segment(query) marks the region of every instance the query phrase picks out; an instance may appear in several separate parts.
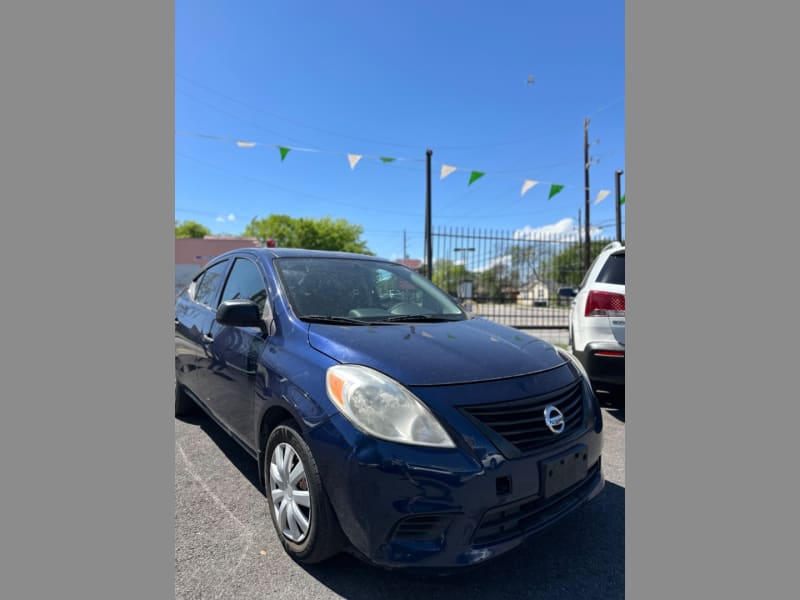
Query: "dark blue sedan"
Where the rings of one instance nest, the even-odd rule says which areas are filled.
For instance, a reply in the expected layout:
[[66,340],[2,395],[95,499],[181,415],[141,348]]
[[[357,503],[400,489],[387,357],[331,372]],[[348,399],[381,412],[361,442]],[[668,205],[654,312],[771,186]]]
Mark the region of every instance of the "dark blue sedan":
[[177,298],[175,313],[176,416],[200,406],[257,461],[274,527],[287,553],[300,562],[316,563],[344,550],[385,567],[427,567],[441,569],[479,564],[510,550],[588,501],[602,489],[602,415],[581,366],[571,355],[539,339],[464,312],[452,298],[414,271],[390,261],[355,254],[267,248],[238,250],[215,257]]

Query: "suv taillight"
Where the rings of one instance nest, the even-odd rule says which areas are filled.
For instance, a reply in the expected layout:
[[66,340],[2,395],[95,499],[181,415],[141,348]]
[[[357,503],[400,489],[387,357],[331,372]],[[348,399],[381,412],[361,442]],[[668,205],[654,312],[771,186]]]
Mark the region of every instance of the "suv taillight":
[[588,295],[585,310],[585,316],[625,316],[625,296],[622,294],[600,291],[590,291]]

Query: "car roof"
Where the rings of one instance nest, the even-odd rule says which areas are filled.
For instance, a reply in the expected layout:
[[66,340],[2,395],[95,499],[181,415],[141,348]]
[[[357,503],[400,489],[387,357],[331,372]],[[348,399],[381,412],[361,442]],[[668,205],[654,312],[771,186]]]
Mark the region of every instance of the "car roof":
[[265,259],[276,258],[344,258],[364,260],[369,260],[379,262],[393,262],[386,259],[362,254],[336,251],[312,250],[296,248],[242,248],[221,254],[215,258],[220,258],[236,254],[254,254]]
[[601,251],[601,253],[611,252],[616,253],[625,252],[626,246],[618,241],[613,241],[605,246]]

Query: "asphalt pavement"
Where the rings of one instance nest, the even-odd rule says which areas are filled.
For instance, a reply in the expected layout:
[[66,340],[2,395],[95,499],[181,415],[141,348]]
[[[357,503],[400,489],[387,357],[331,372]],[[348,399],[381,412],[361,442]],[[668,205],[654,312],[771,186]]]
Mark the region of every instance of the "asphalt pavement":
[[625,430],[624,408],[609,404],[604,407],[605,439],[603,466],[607,485],[597,498],[536,537],[525,546],[473,571],[448,577],[422,577],[373,567],[345,554],[319,565],[304,567],[291,560],[282,550],[267,513],[264,492],[258,485],[257,464],[209,418],[203,415],[175,421],[175,597],[179,599],[313,599],[346,598],[360,600],[411,598],[415,600],[451,598],[537,598],[541,599],[624,598]]

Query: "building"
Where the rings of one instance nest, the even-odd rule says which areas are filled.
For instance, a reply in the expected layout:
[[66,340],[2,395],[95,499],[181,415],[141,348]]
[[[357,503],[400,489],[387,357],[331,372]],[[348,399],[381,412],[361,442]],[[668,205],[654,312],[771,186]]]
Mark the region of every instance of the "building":
[[196,273],[212,258],[227,251],[251,247],[259,247],[263,245],[255,238],[211,236],[207,236],[203,238],[175,238],[175,291],[177,295],[184,286],[188,284]]

